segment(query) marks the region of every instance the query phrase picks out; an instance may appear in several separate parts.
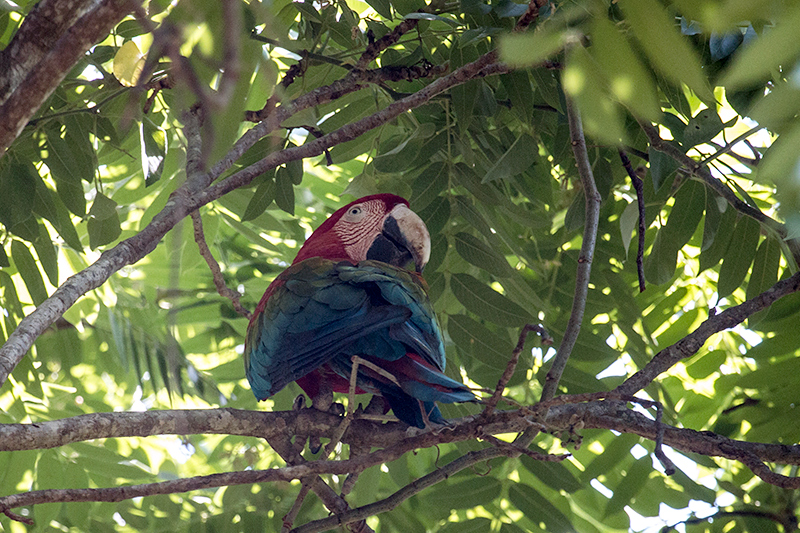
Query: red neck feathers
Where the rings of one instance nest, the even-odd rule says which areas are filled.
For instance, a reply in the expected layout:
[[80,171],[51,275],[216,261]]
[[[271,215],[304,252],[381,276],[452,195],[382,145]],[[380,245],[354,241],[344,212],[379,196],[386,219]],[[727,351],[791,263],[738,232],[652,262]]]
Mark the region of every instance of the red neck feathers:
[[395,206],[402,203],[408,206],[408,201],[401,197],[393,194],[384,193],[363,197],[348,204],[335,212],[312,233],[300,249],[293,263],[294,264],[312,257],[319,257],[331,260],[350,260],[346,252],[342,241],[333,229],[335,225],[344,214],[352,207],[363,202],[373,200],[382,200],[385,206],[385,213],[389,213]]

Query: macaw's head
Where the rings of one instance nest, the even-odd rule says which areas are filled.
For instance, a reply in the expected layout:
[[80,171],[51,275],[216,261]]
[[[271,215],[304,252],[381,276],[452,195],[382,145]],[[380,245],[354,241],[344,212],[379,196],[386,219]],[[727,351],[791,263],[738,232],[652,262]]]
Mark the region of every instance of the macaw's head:
[[422,271],[430,256],[430,236],[424,223],[417,214],[412,211],[404,198],[390,194],[378,194],[361,198],[339,209],[318,228],[306,241],[298,253],[294,263],[313,257],[320,257],[332,260],[348,260],[355,263],[365,260],[377,260],[403,268],[412,260],[418,273]]

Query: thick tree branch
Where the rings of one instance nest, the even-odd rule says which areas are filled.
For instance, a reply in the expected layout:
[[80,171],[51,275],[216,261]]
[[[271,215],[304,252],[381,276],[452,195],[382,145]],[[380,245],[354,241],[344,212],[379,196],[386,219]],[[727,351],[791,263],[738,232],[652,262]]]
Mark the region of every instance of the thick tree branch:
[[[157,435],[223,434],[258,437],[272,440],[292,435],[329,436],[342,420],[339,416],[311,409],[296,411],[265,412],[230,409],[210,409],[206,410],[175,410],[136,412],[93,413],[59,420],[39,422],[35,424],[0,424],[0,451],[9,451],[54,448],[76,442],[105,438],[143,437]],[[655,441],[658,430],[652,419],[627,408],[618,400],[626,396],[615,392],[593,395],[563,395],[533,407],[516,410],[497,411],[487,418],[476,415],[454,420],[452,428],[441,432],[428,431],[409,435],[408,427],[400,423],[381,424],[356,418],[342,437],[342,442],[365,448],[383,448],[378,451],[349,460],[347,472],[392,460],[413,449],[429,447],[441,443],[476,439],[489,435],[521,431],[533,424],[532,416],[548,408],[545,424],[548,429],[562,430],[568,428],[578,420],[586,427],[636,434]],[[682,451],[739,460],[744,452],[765,462],[800,465],[800,445],[792,446],[741,442],[714,434],[664,425],[663,443]],[[599,401],[593,399],[599,395],[615,401]]]
[[7,98],[21,84],[31,71],[51,50],[55,44],[79,17],[83,16],[93,3],[92,0],[41,0],[35,4],[27,15],[9,44],[0,53],[0,104],[4,103]]
[[679,341],[657,353],[647,365],[616,388],[615,392],[626,394],[634,394],[646,386],[678,362],[695,354],[705,343],[711,335],[738,325],[753,314],[768,307],[784,296],[800,290],[800,271],[789,278],[777,282],[774,286],[755,297],[739,305],[727,309],[720,313],[710,317],[691,333]]
[[[104,0],[79,19],[53,44],[51,49],[30,68],[25,78],[8,97],[0,107],[0,154],[4,153],[35,113],[86,51],[94,44],[106,36],[117,23],[129,13],[135,4],[130,0]],[[0,378],[0,384],[5,380]]]

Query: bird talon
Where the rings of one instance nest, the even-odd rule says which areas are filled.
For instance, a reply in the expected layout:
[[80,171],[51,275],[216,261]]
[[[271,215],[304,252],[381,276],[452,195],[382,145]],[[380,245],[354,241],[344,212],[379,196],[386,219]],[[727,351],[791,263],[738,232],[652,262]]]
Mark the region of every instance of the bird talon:
[[293,402],[292,407],[292,411],[299,411],[305,408],[306,403],[305,398],[305,396],[301,394],[296,397]]
[[319,452],[322,447],[321,441],[319,437],[310,436],[308,440],[309,450],[314,456]]
[[345,414],[346,410],[343,404],[338,402],[332,404],[327,411],[327,412],[338,416],[342,416]]

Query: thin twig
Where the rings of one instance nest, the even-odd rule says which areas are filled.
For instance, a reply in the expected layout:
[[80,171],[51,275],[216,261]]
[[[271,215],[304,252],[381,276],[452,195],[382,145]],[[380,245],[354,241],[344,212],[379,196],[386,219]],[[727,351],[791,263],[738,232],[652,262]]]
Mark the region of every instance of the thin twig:
[[563,454],[559,455],[553,454],[544,454],[537,451],[519,447],[513,443],[503,441],[491,435],[482,436],[481,439],[491,443],[495,446],[504,450],[510,453],[510,457],[525,455],[536,460],[546,462],[561,462],[571,456],[568,454]]
[[599,217],[601,198],[596,186],[588,156],[580,115],[571,98],[566,98],[566,105],[571,141],[585,198],[585,209],[586,213],[582,244],[578,261],[572,309],[564,335],[551,367],[546,376],[541,399],[545,401],[554,397],[563,372],[579,334],[586,304],[591,267],[594,255]]
[[213,275],[213,280],[217,290],[220,295],[230,300],[233,307],[240,315],[250,320],[253,314],[247,309],[243,307],[240,301],[240,294],[227,286],[220,268],[209,248],[206,242],[203,229],[202,219],[199,211],[195,210],[191,214],[193,224],[195,240],[198,246],[199,252],[206,262]]
[[700,164],[705,165],[725,154],[731,151],[735,145],[742,141],[746,140],[750,136],[764,128],[763,126],[757,125],[743,133],[711,155],[705,158]]
[[[347,502],[339,495],[323,480],[317,475],[313,475],[306,480],[309,484],[310,490],[314,491],[323,503],[334,516],[338,516],[346,513],[349,509]],[[294,449],[290,441],[291,435],[283,435],[268,440],[269,444],[283,459],[289,465],[308,465],[309,463],[298,453]],[[363,520],[361,522],[353,524],[348,527],[352,533],[375,533]],[[327,461],[322,461],[323,464],[341,464],[346,461],[331,462]]]
[[288,533],[292,528],[295,520],[299,512],[306,497],[312,488],[311,485],[314,481],[304,481],[301,486],[301,488],[289,512],[283,517],[281,533]]
[[517,452],[497,447],[492,447],[474,452],[470,452],[463,456],[409,484],[383,500],[364,506],[350,510],[342,514],[311,522],[293,530],[293,533],[313,533],[325,531],[393,509],[412,496],[431,486],[444,480],[463,469],[496,457],[505,456]]
[[[487,418],[493,413],[496,406],[502,396],[504,390],[514,373],[521,353],[528,335],[532,331],[539,333],[542,338],[542,343],[545,344],[549,336],[541,325],[526,324],[519,335],[518,342],[512,353],[512,355],[490,399],[486,402],[486,406],[481,416]],[[549,342],[552,343],[552,338]]]
[[518,20],[513,31],[518,32],[523,31],[535,21],[536,21],[539,15],[540,9],[547,5],[548,0],[530,0],[526,11]]
[[643,258],[645,243],[646,221],[645,214],[646,216],[644,198],[643,181],[633,168],[631,163],[624,149],[620,148],[619,153],[622,163],[631,180],[633,186],[636,192],[638,211],[638,246],[636,258],[637,270],[640,292],[644,292],[646,288],[643,262]]
[[657,127],[648,122],[639,120],[639,124],[647,137],[651,147],[669,156],[686,168],[691,175],[701,179],[704,183],[721,196],[735,209],[739,212],[754,219],[767,228],[775,232],[780,238],[784,239],[796,264],[800,264],[800,239],[794,238],[788,238],[788,231],[785,225],[773,219],[754,207],[739,198],[731,188],[715,177],[711,173],[705,165],[693,159],[676,146],[660,137]]

